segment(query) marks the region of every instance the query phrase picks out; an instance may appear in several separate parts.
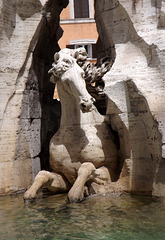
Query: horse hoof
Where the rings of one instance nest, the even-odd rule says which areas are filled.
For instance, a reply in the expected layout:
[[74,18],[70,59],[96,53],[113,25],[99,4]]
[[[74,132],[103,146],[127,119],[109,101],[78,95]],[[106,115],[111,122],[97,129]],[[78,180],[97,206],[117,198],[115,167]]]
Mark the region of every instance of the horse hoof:
[[68,203],[73,204],[82,202],[83,199],[73,199],[75,200],[67,198],[68,202]]
[[27,199],[24,198],[24,204],[30,204],[34,202],[35,202],[35,198]]
[[82,200],[83,202],[84,196],[73,196],[70,194],[68,194],[67,199],[69,203],[80,203]]

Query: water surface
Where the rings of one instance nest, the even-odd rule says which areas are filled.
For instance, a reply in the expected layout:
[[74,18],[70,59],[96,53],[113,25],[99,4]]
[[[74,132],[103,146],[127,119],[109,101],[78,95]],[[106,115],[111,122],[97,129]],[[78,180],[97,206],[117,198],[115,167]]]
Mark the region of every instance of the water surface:
[[134,240],[165,240],[165,203],[153,201],[150,197],[138,197],[126,195],[122,196],[110,194],[112,195],[102,195],[89,198],[82,202],[77,204],[68,204],[67,201],[66,195],[59,195],[40,198],[34,203],[29,205],[24,205],[23,199],[22,195],[0,198],[0,239],[3,240],[81,240]]

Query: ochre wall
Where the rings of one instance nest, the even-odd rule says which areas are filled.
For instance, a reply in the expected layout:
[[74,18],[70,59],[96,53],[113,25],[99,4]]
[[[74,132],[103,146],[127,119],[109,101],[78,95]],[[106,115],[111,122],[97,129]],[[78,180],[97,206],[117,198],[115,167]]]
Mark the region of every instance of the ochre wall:
[[58,43],[59,43],[61,49],[67,47],[65,46],[70,44],[70,40],[86,39],[90,39],[97,40],[98,36],[96,28],[96,24],[94,23],[76,23],[74,24],[61,24],[62,28],[64,31],[63,37],[60,39]]
[[70,6],[68,5],[65,9],[63,9],[62,13],[61,11],[60,19],[70,19]]
[[61,22],[60,24],[63,30],[64,30],[63,36],[58,42],[61,49],[65,48],[66,46],[70,44],[70,40],[74,40],[87,39],[97,40],[98,36],[97,30],[96,28],[96,24],[93,18],[93,22],[90,22],[78,23],[72,19],[72,20],[71,24],[69,21],[70,17],[70,9],[69,4],[65,10],[64,8],[60,16],[60,20],[68,20],[68,22],[66,23]]

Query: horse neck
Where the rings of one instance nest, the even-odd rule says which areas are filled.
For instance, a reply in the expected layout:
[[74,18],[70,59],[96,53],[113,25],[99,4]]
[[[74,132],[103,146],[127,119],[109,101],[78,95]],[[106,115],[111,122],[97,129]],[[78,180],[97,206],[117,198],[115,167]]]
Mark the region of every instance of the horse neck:
[[65,91],[64,90],[60,82],[59,84],[58,82],[57,86],[60,99],[61,103],[62,114],[61,116],[60,129],[64,130],[65,129],[69,127],[70,128],[77,126],[78,128],[78,126],[82,128],[85,127],[86,124],[90,124],[92,125],[96,124],[96,122],[101,121],[103,120],[101,115],[97,112],[96,108],[93,105],[94,110],[90,112],[86,113],[82,113],[81,109],[80,111],[80,106],[75,97]]
[[58,93],[60,98],[61,106],[61,111],[62,111],[60,127],[63,128],[77,124],[80,122],[80,109],[74,97],[70,94],[64,91],[61,84],[59,82],[57,86],[58,90]]

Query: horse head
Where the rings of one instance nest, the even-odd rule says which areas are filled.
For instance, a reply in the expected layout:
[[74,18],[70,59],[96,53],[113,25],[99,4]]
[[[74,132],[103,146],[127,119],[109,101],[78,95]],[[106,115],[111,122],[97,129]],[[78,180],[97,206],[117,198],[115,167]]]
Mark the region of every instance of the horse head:
[[82,68],[78,65],[75,58],[71,56],[71,53],[62,50],[54,55],[54,62],[51,69],[49,71],[53,76],[51,77],[51,81],[58,84],[58,86],[62,86],[62,90],[67,93],[68,93],[76,98],[80,105],[80,109],[84,112],[88,112],[93,110],[93,99],[86,89],[86,84],[84,78],[84,72]]

